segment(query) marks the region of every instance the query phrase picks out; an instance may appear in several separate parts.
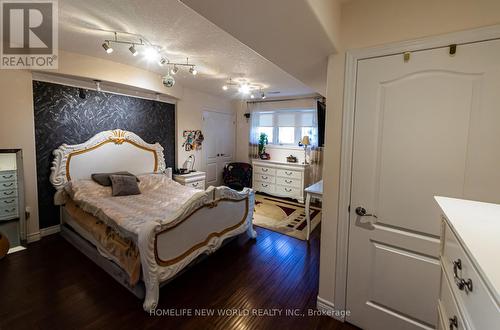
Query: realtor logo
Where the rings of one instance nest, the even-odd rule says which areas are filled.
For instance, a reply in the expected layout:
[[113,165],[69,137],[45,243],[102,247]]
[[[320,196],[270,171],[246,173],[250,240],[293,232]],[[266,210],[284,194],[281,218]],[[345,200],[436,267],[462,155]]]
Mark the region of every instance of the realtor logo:
[[1,51],[0,68],[5,69],[57,69],[58,24],[58,11],[57,2],[49,0],[33,1],[0,0],[1,16]]

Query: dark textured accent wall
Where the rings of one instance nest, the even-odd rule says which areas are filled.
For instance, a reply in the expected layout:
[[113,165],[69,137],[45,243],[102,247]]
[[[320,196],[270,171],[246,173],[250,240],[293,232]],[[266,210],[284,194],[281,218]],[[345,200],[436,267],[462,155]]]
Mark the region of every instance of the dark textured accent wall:
[[53,198],[55,191],[49,180],[51,163],[53,159],[52,151],[64,143],[71,144],[78,144],[84,142],[99,132],[118,128],[136,133],[148,143],[158,142],[164,147],[165,159],[167,167],[173,167],[175,163],[175,105],[161,102],[114,94],[83,89],[45,82],[33,81],[33,88],[35,128],[38,196],[40,227],[44,228],[59,224],[59,210],[53,203]]

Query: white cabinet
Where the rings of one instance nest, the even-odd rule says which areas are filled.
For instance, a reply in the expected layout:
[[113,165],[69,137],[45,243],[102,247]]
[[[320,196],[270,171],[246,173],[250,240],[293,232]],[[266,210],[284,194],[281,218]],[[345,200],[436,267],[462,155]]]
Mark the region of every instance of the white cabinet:
[[17,174],[15,170],[9,171],[0,171],[0,221],[5,220],[3,221],[19,218],[19,208],[17,186]]
[[497,329],[500,323],[500,267],[498,267],[497,253],[500,249],[498,238],[500,231],[500,205],[440,197],[435,197],[443,211],[443,215],[440,258],[442,272],[438,307],[440,327],[446,329]]
[[253,189],[262,192],[267,193],[271,195],[296,199],[300,202],[304,204],[304,188],[309,184],[310,166],[306,164],[296,164],[273,161],[257,160],[252,161],[253,169]]
[[185,186],[189,186],[197,189],[204,190],[205,190],[205,184],[206,176],[205,172],[195,171],[197,172],[192,172],[188,174],[179,174],[173,175],[173,179],[177,182]]

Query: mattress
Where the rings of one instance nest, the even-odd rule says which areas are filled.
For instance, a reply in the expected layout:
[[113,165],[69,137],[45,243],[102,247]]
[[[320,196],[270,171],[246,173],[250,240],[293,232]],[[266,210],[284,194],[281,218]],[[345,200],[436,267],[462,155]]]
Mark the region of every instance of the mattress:
[[65,207],[66,212],[73,218],[67,224],[69,225],[83,237],[96,246],[101,255],[113,261],[121,267],[129,277],[129,283],[132,287],[136,285],[140,278],[141,271],[141,267],[139,251],[136,245],[132,239],[122,237],[119,233],[91,214],[84,211],[71,199],[66,202]]

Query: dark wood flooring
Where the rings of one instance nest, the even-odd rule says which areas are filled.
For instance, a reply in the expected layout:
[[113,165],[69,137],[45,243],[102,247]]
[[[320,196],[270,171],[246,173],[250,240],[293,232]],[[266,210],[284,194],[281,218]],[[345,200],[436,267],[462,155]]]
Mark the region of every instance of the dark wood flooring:
[[151,316],[142,310],[142,302],[134,296],[58,235],[47,236],[39,242],[29,245],[28,250],[9,255],[0,262],[0,329],[72,329],[83,328],[106,329],[230,329],[357,329],[346,323],[342,324],[327,316],[308,316],[308,310],[315,310],[318,287],[319,243],[319,229],[314,231],[309,245],[305,242],[257,227],[258,235],[257,241],[249,240],[245,234],[230,242],[221,249],[166,285],[161,289],[159,308],[171,313],[192,312],[196,309],[210,309],[216,313],[232,309],[255,312],[262,309],[296,309],[307,316],[258,316],[248,315],[226,316]]

